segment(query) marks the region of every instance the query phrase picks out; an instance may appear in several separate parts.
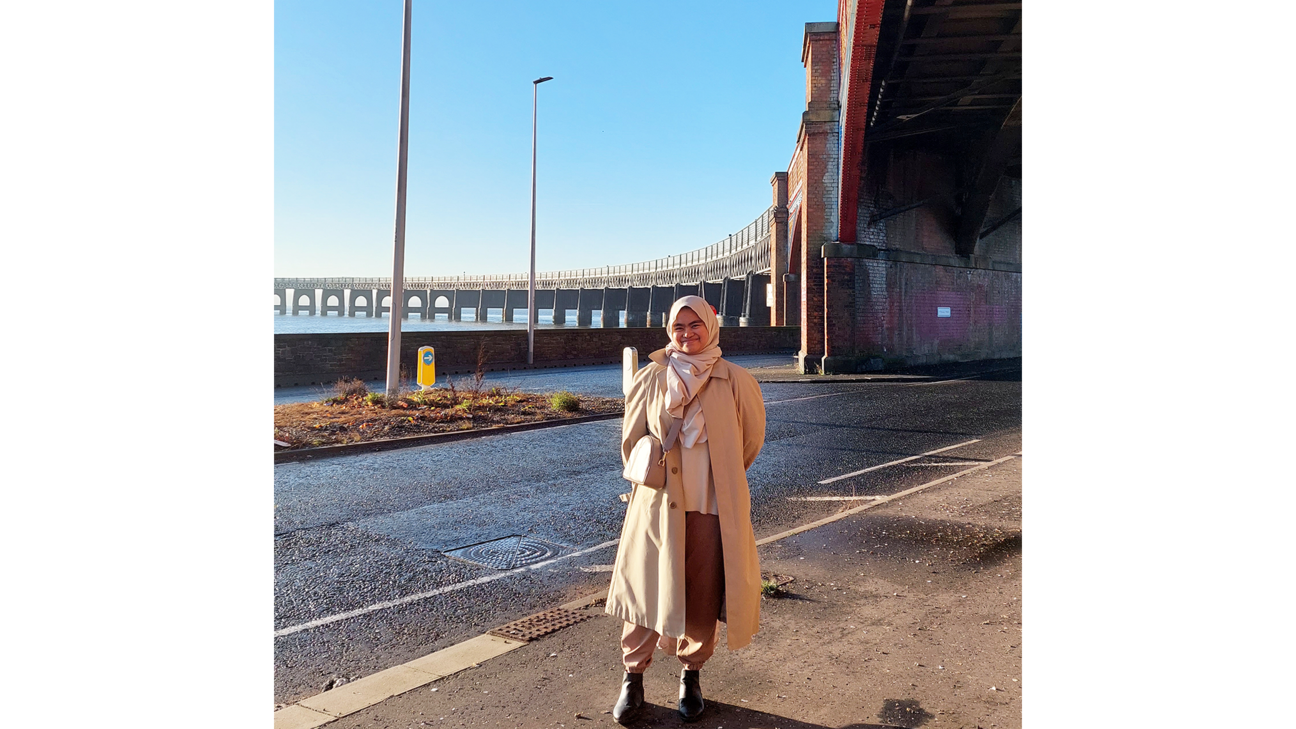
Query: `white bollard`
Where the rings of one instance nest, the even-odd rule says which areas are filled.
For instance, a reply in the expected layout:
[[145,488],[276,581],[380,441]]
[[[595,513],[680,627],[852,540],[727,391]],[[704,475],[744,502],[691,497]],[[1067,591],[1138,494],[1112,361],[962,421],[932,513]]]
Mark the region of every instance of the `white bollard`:
[[638,368],[638,360],[637,349],[633,347],[626,347],[623,351],[623,395],[628,396],[634,378]]

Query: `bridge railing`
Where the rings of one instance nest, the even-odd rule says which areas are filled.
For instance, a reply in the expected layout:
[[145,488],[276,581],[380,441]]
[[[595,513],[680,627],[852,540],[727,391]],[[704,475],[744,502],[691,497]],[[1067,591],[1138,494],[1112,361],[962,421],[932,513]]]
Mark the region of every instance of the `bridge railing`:
[[[743,229],[707,247],[649,261],[605,267],[536,272],[537,288],[613,288],[657,286],[669,286],[744,277],[749,273],[763,273],[770,269],[769,235],[773,211],[772,206]],[[403,287],[408,290],[455,289],[527,288],[529,274],[525,273],[467,275],[440,277],[405,277]],[[391,277],[340,278],[275,278],[275,289],[309,290],[314,289],[390,290]]]

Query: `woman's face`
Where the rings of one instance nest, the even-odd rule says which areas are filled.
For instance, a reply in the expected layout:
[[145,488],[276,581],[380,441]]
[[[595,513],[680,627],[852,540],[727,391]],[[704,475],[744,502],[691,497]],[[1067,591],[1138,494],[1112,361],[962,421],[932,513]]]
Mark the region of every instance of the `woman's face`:
[[696,354],[704,350],[707,339],[707,329],[700,317],[688,306],[681,308],[672,325],[671,338],[677,347],[687,354]]

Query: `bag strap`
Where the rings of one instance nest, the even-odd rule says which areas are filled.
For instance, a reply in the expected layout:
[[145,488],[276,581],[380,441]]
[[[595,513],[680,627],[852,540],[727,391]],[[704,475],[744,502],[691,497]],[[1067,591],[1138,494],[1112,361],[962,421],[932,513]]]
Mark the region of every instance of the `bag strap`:
[[672,418],[672,423],[668,431],[666,439],[663,442],[663,454],[671,450],[675,444],[683,423],[683,419],[676,418]]

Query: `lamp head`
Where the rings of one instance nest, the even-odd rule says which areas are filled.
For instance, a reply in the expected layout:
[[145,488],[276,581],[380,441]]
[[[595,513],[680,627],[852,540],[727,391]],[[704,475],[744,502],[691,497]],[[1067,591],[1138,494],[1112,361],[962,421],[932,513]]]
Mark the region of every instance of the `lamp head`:
[[532,82],[536,85],[553,79],[553,77],[542,77]]

